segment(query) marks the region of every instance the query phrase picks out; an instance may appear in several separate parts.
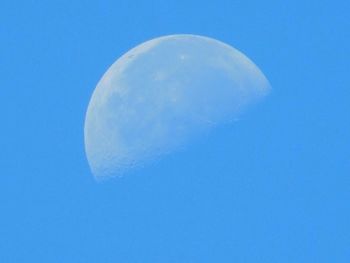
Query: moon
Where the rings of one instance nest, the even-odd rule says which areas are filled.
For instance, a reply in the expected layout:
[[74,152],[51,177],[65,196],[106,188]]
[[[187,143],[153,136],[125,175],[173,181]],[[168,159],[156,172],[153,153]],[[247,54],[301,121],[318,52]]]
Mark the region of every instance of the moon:
[[196,35],[171,35],[156,38],[141,44],[132,49],[119,58],[107,71],[99,82],[93,93],[87,109],[84,129],[86,154],[92,173],[98,178],[120,175],[132,168],[146,164],[151,160],[172,152],[207,131],[236,118],[243,109],[266,96],[270,89],[270,84],[264,75],[250,59],[233,47],[214,39]]

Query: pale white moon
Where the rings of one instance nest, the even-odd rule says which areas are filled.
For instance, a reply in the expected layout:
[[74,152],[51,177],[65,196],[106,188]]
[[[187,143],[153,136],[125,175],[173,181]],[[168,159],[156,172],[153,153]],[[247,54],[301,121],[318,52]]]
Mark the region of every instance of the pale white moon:
[[211,128],[218,124],[234,119],[241,110],[246,106],[253,103],[267,94],[270,89],[269,83],[263,74],[255,64],[239,51],[224,43],[211,38],[194,35],[171,35],[154,39],[144,43],[130,50],[115,62],[104,75],[98,84],[93,94],[88,107],[85,123],[85,145],[87,157],[93,174],[98,177],[104,176],[117,175],[130,168],[144,163],[156,157],[174,150],[202,132]]

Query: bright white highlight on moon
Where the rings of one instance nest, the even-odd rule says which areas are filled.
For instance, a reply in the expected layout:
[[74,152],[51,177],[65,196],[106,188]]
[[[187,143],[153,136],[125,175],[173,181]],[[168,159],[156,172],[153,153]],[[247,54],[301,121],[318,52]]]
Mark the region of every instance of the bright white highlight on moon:
[[172,35],[154,39],[139,45],[125,54],[112,65],[104,75],[98,84],[93,94],[88,107],[85,123],[85,145],[87,157],[93,174],[99,178],[107,176],[119,175],[131,167],[137,166],[176,149],[193,138],[217,125],[234,119],[242,109],[264,97],[270,89],[269,83],[257,66],[244,55],[232,47],[214,39],[193,35]]

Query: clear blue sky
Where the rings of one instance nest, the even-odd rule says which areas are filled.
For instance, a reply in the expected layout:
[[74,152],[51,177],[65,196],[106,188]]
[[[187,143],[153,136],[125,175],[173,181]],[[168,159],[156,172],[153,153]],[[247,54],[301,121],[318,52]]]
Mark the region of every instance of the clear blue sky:
[[[350,76],[350,26],[348,1],[260,1],[256,0],[180,1],[103,1],[5,1],[0,6],[0,109],[1,115],[0,144],[0,262],[7,262],[142,263],[252,262],[256,263],[307,262],[350,263]],[[85,157],[83,141],[83,127],[86,110],[91,94],[102,74],[118,57],[135,45],[154,37],[177,33],[189,33],[209,36],[231,44],[251,58],[264,71],[274,89],[268,98],[232,125],[219,128],[202,140],[147,167],[133,172],[121,179],[97,183],[91,174]]]

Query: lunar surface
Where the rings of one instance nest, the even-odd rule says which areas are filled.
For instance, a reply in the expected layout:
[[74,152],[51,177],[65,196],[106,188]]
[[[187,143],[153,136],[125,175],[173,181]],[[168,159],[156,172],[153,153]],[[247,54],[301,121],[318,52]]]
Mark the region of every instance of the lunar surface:
[[86,115],[85,126],[85,147],[88,161],[93,174],[99,178],[110,176],[120,175],[132,167],[143,165],[153,159],[173,151],[216,126],[234,119],[242,110],[265,96],[271,88],[268,81],[256,65],[243,54],[229,45],[211,38],[193,35],[170,35],[148,41],[130,50],[116,61],[107,71],[99,82],[91,98]]

